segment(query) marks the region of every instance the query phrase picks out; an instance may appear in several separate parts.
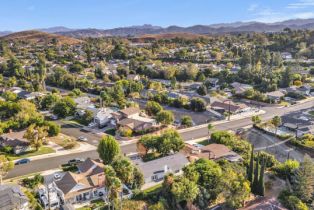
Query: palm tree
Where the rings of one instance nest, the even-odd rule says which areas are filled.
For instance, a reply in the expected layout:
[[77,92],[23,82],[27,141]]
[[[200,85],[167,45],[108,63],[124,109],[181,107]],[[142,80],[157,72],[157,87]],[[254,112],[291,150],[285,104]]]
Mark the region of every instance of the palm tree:
[[105,177],[105,187],[107,194],[107,196],[106,196],[109,201],[109,210],[112,204],[112,206],[113,210],[116,202],[117,204],[117,200],[119,197],[119,193],[121,192],[122,188],[122,184],[119,178],[116,177],[116,173],[112,167],[107,165],[104,169]]

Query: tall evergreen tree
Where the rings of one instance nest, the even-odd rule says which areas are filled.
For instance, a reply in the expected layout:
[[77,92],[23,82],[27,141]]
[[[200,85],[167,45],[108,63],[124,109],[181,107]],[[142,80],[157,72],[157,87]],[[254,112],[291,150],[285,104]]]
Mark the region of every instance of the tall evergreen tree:
[[265,163],[266,165],[265,161],[266,163],[265,159],[262,160],[262,164],[261,166],[259,179],[258,188],[258,192],[257,194],[261,196],[264,196],[265,190],[264,181],[264,177]]
[[248,176],[247,174],[248,178],[249,182],[250,182],[252,188],[253,180],[254,164],[254,146],[253,144],[252,148],[250,160],[250,163],[248,169]]
[[252,193],[257,194],[258,189],[258,185],[259,179],[258,181],[259,171],[259,156],[256,161],[256,163],[254,171],[254,176],[253,183],[251,189],[252,189]]

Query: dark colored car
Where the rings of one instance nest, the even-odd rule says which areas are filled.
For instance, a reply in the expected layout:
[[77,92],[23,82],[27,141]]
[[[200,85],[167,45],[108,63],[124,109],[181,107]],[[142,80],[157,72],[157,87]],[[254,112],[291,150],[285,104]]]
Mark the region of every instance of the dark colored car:
[[30,159],[24,158],[26,159],[22,159],[15,162],[15,165],[19,165],[26,164],[30,162]]
[[76,159],[72,159],[68,161],[68,164],[71,165],[75,165],[79,163],[84,162],[84,159],[80,158],[74,158]]

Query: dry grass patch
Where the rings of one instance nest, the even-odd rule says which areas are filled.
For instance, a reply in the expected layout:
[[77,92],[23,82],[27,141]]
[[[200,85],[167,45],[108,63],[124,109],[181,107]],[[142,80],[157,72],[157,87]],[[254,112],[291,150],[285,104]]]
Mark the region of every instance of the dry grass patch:
[[75,139],[74,138],[61,133],[58,136],[52,137],[49,138],[50,141],[55,143],[67,150],[69,149],[73,149],[79,147],[79,145]]

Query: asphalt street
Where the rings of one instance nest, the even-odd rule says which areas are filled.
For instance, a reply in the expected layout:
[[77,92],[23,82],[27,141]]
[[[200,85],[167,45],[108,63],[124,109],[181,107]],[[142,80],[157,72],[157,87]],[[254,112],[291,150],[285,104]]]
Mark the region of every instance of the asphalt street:
[[[67,162],[69,160],[77,157],[81,158],[85,158],[89,157],[94,158],[98,158],[98,155],[96,151],[90,151],[56,157],[45,158],[39,160],[35,160],[27,164],[23,165],[16,166],[13,170],[10,171],[6,178],[7,179],[28,174],[47,170],[57,168],[62,164]],[[266,107],[262,108],[267,112],[265,114],[261,115],[263,120],[268,120],[277,115],[280,116],[290,112],[314,107],[314,101],[312,100],[301,104],[297,104],[289,107]],[[251,117],[246,118],[223,123],[215,126],[215,130],[235,130],[239,128],[245,127],[252,124]],[[98,134],[86,133],[81,131],[77,128],[69,126],[66,128],[65,126],[62,130],[65,134],[70,135],[77,137],[83,135],[87,137],[91,143],[95,145],[97,140],[101,138]],[[204,128],[199,128],[180,133],[182,137],[185,141],[199,138],[208,136],[208,131],[206,127]],[[136,145],[134,142],[133,144],[121,145],[122,152],[126,154],[132,152],[136,152]]]

